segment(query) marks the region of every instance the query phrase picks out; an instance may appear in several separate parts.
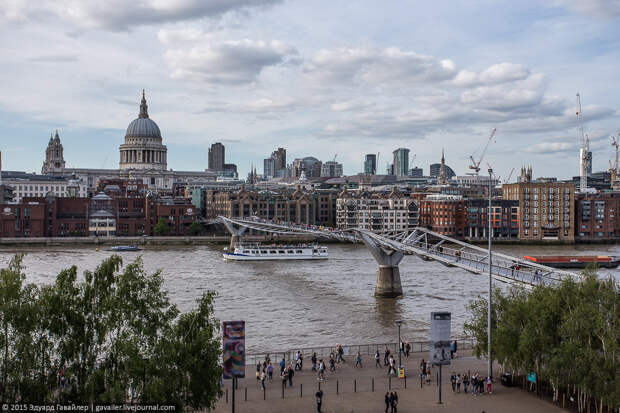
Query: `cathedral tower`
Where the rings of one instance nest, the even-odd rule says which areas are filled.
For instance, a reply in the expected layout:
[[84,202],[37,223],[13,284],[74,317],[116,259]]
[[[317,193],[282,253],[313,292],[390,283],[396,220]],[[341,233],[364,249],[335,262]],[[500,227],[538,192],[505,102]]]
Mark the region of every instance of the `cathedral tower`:
[[42,167],[42,174],[47,175],[62,174],[65,168],[65,164],[63,152],[63,147],[60,140],[58,130],[56,130],[55,137],[52,133],[46,150],[46,157]]

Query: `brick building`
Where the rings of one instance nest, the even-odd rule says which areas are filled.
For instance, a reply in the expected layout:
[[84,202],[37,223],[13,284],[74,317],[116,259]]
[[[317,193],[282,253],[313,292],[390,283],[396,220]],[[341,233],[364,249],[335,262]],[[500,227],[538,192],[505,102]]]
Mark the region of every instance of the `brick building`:
[[448,195],[435,194],[427,196],[422,200],[420,206],[420,225],[440,234],[457,238],[461,238],[465,236],[466,220],[466,213],[465,202],[461,196],[457,195]]
[[575,194],[575,201],[576,221],[575,230],[575,238],[577,242],[607,242],[620,240],[620,192],[604,192],[596,194]]
[[519,218],[520,224],[519,239],[526,241],[555,241],[573,243],[575,239],[574,221],[575,217],[574,199],[575,195],[575,188],[572,182],[529,181],[503,185],[503,198],[507,200],[515,200],[519,202]]
[[[491,215],[492,237],[498,239],[518,239],[519,231],[519,202],[515,200],[509,200],[493,199],[491,206]],[[488,200],[480,199],[470,199],[466,201],[466,223],[465,238],[472,240],[477,240],[488,239]]]
[[244,217],[257,216],[265,219],[302,224],[330,226],[335,226],[335,216],[337,192],[329,190],[302,190],[299,185],[296,190],[267,190],[261,191],[249,190],[243,185],[239,191],[215,191],[209,190],[205,191],[205,209],[207,218],[214,218],[218,216],[235,217]]

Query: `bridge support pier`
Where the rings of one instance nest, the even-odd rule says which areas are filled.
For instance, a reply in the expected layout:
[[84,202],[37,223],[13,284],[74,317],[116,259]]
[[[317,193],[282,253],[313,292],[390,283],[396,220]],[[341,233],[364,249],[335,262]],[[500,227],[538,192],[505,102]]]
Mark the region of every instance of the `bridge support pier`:
[[380,297],[395,298],[403,295],[399,268],[398,266],[404,255],[400,252],[392,250],[387,250],[378,245],[372,238],[362,232],[359,232],[362,240],[369,250],[379,265],[375,292],[375,296]]
[[242,235],[244,234],[247,229],[247,227],[245,227],[235,228],[233,224],[227,221],[223,221],[223,223],[231,235],[230,244],[231,251],[234,247],[235,243],[239,243],[241,240]]

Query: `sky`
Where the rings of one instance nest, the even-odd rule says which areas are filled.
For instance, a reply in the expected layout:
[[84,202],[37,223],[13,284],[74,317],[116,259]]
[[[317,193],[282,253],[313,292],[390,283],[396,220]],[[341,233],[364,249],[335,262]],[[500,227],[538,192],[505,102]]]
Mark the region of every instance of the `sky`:
[[479,157],[493,127],[498,129],[481,166],[491,165],[498,177],[516,179],[521,166],[532,165],[535,176],[555,176],[564,179],[578,174],[579,129],[576,114],[576,93],[580,92],[585,130],[591,140],[594,171],[606,170],[613,155],[610,137],[620,132],[620,98],[618,76],[620,65],[620,0],[550,0],[546,1],[456,0],[446,1],[242,0],[96,0],[3,0],[0,4],[0,145],[4,170],[40,171],[49,134],[59,129],[67,167],[117,168],[126,127],[138,114],[142,89],[146,90],[150,117],[159,124],[168,152],[168,167],[177,170],[202,170],[207,168],[207,148],[216,141],[226,145],[226,161],[236,163],[243,177],[253,164],[261,174],[263,161],[276,147],[286,147],[288,161],[307,156],[343,162],[345,175],[363,171],[364,154],[379,153],[378,170],[383,173],[396,148],[409,147],[414,165],[427,170],[446,151],[446,162],[460,175],[468,172],[469,156]]

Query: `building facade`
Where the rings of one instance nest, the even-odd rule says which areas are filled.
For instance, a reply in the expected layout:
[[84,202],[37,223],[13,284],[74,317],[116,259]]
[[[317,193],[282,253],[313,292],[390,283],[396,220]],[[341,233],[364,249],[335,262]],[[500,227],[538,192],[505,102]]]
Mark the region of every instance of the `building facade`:
[[583,194],[579,193],[575,195],[575,210],[576,214],[575,233],[575,240],[578,242],[617,242],[620,238],[620,192],[604,192],[596,194]]
[[223,171],[225,162],[225,148],[223,144],[217,142],[212,144],[208,151],[208,169],[215,171]]
[[335,161],[328,161],[323,163],[321,167],[321,172],[320,177],[338,177],[343,176],[343,165]]
[[575,239],[575,229],[574,225],[575,219],[575,186],[571,183],[529,181],[503,185],[503,199],[510,200],[517,200],[519,204],[519,218],[520,224],[519,239],[526,241],[544,241],[573,243]]
[[21,172],[5,171],[1,173],[3,184],[12,188],[14,201],[19,202],[26,197],[44,197],[51,194],[57,197],[62,197],[77,196],[86,197],[88,190],[86,185],[79,180],[61,176],[49,175],[38,175]]
[[205,191],[205,206],[207,218],[214,218],[218,216],[222,216],[239,218],[255,216],[270,220],[309,225],[319,225],[333,227],[335,223],[335,211],[337,192],[328,190],[317,190],[305,191],[299,186],[294,190],[263,191],[247,190],[244,184],[239,191]]
[[344,230],[355,228],[368,230],[379,234],[397,232],[411,232],[419,223],[419,206],[417,201],[397,191],[395,187],[389,194],[374,192],[369,192],[364,190],[350,191],[345,188],[339,195],[336,204],[337,227]]
[[[519,235],[519,202],[515,200],[492,199],[491,216],[492,238],[499,239],[508,239],[517,240]],[[468,199],[465,204],[466,208],[466,222],[465,239],[478,240],[488,239],[489,226],[488,223],[488,200],[482,199]]]
[[431,194],[420,201],[420,225],[440,234],[457,238],[463,238],[466,234],[466,213],[465,202],[462,196],[458,195]]

